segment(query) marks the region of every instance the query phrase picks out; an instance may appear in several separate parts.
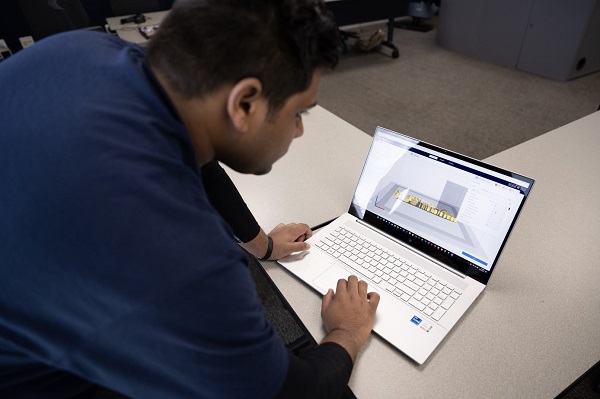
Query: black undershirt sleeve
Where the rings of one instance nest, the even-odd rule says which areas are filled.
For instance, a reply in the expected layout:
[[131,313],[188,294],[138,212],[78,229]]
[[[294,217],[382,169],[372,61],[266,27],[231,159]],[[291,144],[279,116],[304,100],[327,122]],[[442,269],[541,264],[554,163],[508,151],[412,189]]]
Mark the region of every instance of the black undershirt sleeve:
[[260,226],[252,214],[235,186],[225,171],[217,161],[212,161],[201,167],[201,173],[204,184],[205,190],[210,201],[213,206],[233,230],[237,238],[243,243],[249,242],[257,236],[260,230]]
[[324,398],[331,399],[340,398],[344,392],[352,371],[353,366],[352,359],[345,349],[336,343],[329,342],[319,345],[316,349],[301,357],[289,352],[289,366],[287,376],[276,398],[297,399],[303,399],[307,398],[316,399]]

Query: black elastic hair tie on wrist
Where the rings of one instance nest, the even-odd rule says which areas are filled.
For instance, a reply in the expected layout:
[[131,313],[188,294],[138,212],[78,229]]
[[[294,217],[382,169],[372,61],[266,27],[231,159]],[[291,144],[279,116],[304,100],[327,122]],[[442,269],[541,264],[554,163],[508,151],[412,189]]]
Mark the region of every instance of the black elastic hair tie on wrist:
[[266,254],[262,257],[261,256],[260,260],[268,260],[272,254],[273,248],[273,240],[271,236],[267,236],[268,240],[268,245]]

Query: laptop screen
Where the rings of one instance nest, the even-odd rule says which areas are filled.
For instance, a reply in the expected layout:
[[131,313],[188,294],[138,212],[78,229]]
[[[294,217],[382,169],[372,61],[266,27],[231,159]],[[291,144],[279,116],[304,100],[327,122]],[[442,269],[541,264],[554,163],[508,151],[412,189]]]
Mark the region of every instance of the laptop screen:
[[350,213],[408,245],[458,271],[486,284],[519,213],[532,187],[534,180],[484,163],[436,146],[378,127],[353,198]]

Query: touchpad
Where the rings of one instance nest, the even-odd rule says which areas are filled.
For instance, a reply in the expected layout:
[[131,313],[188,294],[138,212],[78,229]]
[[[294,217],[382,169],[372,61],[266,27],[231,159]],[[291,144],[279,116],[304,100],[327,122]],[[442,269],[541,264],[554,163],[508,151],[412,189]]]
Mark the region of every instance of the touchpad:
[[338,279],[347,279],[351,275],[348,271],[337,264],[334,264],[317,277],[313,282],[317,288],[322,294],[326,294],[329,288],[336,290]]

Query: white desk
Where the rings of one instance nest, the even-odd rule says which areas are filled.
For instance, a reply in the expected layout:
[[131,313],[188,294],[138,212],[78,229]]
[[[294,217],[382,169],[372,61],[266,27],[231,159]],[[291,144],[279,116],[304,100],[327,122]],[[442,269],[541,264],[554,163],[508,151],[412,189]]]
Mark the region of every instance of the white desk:
[[[600,213],[597,208],[600,196],[600,162],[596,154],[600,145],[600,111],[589,116],[491,157],[487,161],[535,178],[536,183],[486,290],[423,366],[419,366],[376,336],[370,338],[359,357],[349,384],[358,398],[392,398],[404,396],[430,398],[513,398],[554,398],[600,359]],[[325,221],[346,210],[370,142],[370,137],[323,109],[316,109],[305,119],[306,135],[294,142],[289,154],[276,164],[272,174],[263,177],[245,176],[231,172],[231,176],[259,221],[267,229],[282,221],[304,221],[312,225]],[[272,262],[263,262],[265,268],[315,338],[320,341],[324,334],[320,316],[320,296]]]
[[145,43],[148,40],[137,30],[141,26],[159,24],[165,17],[169,11],[163,11],[143,13],[146,18],[146,21],[140,24],[130,23],[123,24],[119,21],[123,18],[129,17],[130,15],[105,18],[110,32],[114,32],[122,39],[131,42],[141,44]]

